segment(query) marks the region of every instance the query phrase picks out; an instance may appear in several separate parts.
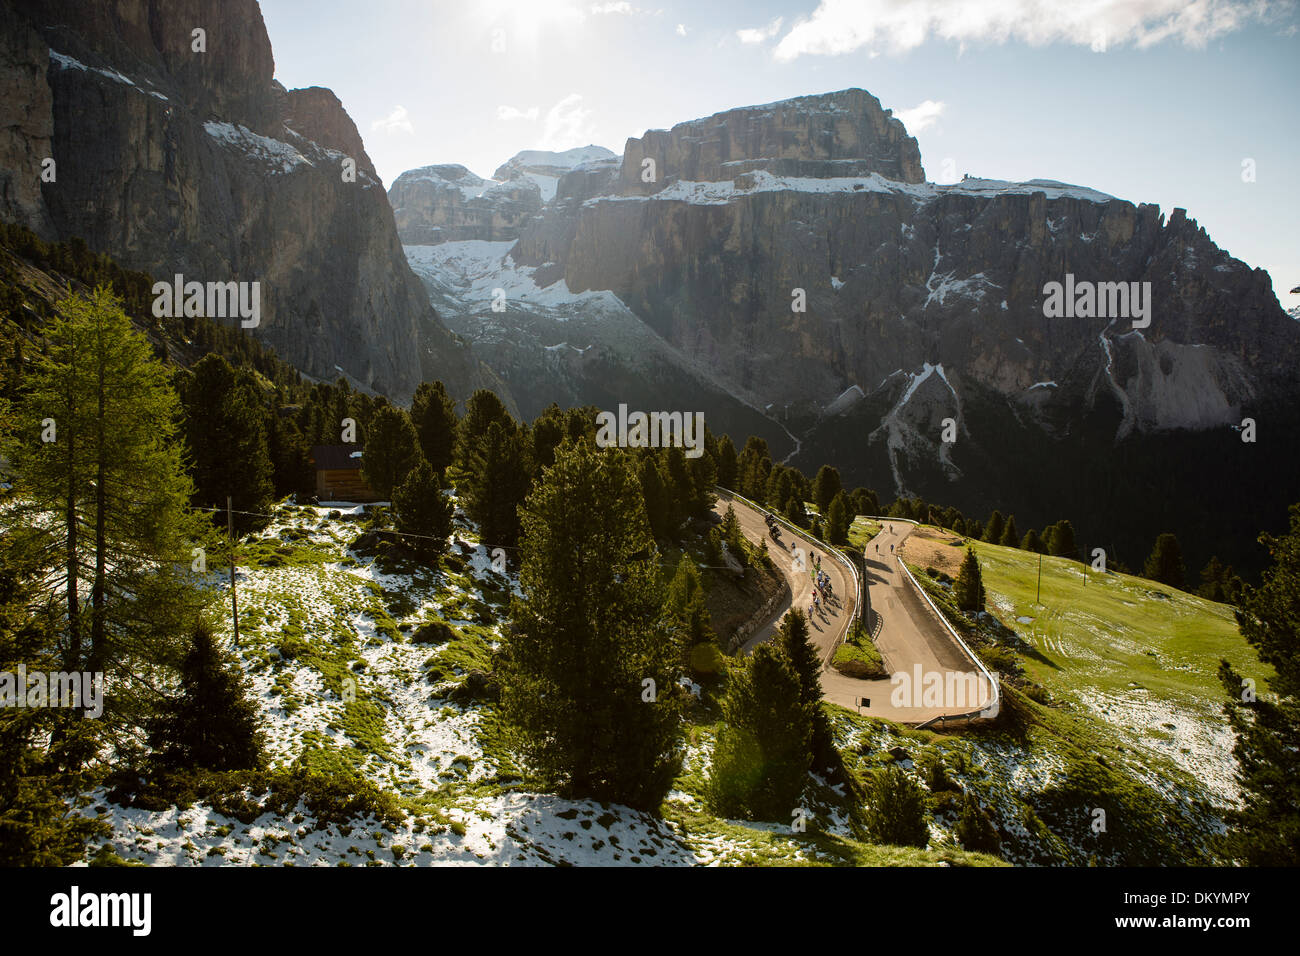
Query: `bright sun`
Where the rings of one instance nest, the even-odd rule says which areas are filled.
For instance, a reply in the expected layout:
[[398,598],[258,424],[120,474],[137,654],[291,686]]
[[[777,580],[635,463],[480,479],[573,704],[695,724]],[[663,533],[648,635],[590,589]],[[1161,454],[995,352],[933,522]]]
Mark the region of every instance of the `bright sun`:
[[492,29],[502,31],[506,42],[512,42],[527,46],[535,46],[542,37],[542,32],[555,30],[566,32],[579,26],[585,18],[586,5],[573,0],[487,0],[481,8],[490,21]]

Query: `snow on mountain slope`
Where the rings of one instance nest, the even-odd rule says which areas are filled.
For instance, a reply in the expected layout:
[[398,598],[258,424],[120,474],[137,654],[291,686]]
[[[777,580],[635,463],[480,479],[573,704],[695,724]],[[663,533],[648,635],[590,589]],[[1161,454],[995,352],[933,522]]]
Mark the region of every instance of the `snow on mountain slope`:
[[465,315],[492,311],[492,302],[502,298],[510,307],[537,310],[554,320],[565,322],[578,308],[593,316],[610,315],[636,320],[634,315],[614,293],[607,291],[570,292],[563,278],[541,286],[535,277],[540,267],[517,266],[508,254],[514,243],[462,240],[427,246],[404,246],[408,261],[419,276],[429,279],[456,297],[438,303],[444,312]]

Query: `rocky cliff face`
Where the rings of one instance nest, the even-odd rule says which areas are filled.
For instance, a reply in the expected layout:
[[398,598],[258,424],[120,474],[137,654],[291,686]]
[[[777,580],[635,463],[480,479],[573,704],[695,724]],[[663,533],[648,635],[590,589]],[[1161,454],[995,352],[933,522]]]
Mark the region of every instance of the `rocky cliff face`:
[[575,170],[587,171],[593,166],[616,164],[615,155],[601,146],[586,146],[562,152],[524,150],[497,168],[491,181],[478,176],[460,164],[433,165],[410,170],[397,177],[387,195],[395,215],[400,240],[407,245],[429,245],[449,241],[478,240],[492,242],[517,239],[526,223],[555,198],[560,180]]
[[[1239,421],[1242,403],[1289,377],[1300,331],[1278,308],[1267,277],[1225,254],[1179,209],[1167,223],[1158,210],[1060,184],[967,182],[952,186],[910,185],[869,177],[818,179],[775,177],[760,171],[719,183],[677,183],[649,197],[607,196],[575,202],[525,229],[514,257],[525,266],[556,262],[570,290],[612,290],[665,338],[709,363],[719,376],[763,402],[797,405],[815,413],[853,385],[870,395],[897,373],[917,373],[927,361],[1035,410],[1043,403],[1113,393],[1124,405],[1120,435],[1133,429],[1204,428]],[[1070,274],[1080,283],[1150,283],[1151,326],[1137,329],[1127,317],[1044,317],[1044,285]]]
[[43,162],[50,157],[53,128],[52,96],[46,77],[49,65],[48,49],[37,34],[18,18],[6,15],[0,23],[0,216],[7,221],[18,222],[48,239],[54,238],[54,228],[41,197],[40,180]]
[[[919,400],[906,386],[930,367],[946,370],[947,394],[957,419],[963,385],[987,389],[1050,430],[1060,428],[1052,407],[1118,403],[1117,435],[1181,428],[1201,429],[1239,423],[1244,405],[1289,383],[1300,342],[1300,329],[1278,306],[1266,274],[1229,257],[1180,209],[1166,219],[1157,208],[1050,181],[1015,183],[970,179],[948,186],[924,183],[914,142],[869,93],[855,90],[728,112],[630,141],[617,180],[588,175],[562,180],[556,202],[524,228],[512,258],[565,281],[570,291],[611,290],[664,338],[710,368],[725,385],[757,402],[816,417],[848,390]],[[1115,316],[1045,317],[1044,286],[1069,277],[1080,283],[1118,283],[1150,295],[1150,325]],[[638,173],[649,155],[664,176],[647,185]]]
[[[390,207],[355,126],[333,93],[319,88],[286,92],[274,79],[270,45],[256,0],[224,2],[129,0],[97,5],[66,0],[6,0],[4,38],[0,46],[0,84],[25,91],[30,107],[0,144],[11,179],[0,185],[4,216],[32,221],[45,215],[56,237],[78,236],[132,268],[199,281],[259,281],[262,295],[261,322],[255,333],[309,375],[332,379],[344,373],[358,384],[405,400],[424,377],[442,377],[458,395],[494,380],[438,320],[401,253]],[[35,204],[29,185],[40,174],[33,162],[46,150],[57,161],[57,181],[43,184]],[[194,29],[203,29],[206,52],[194,51]]]
[[396,179],[389,191],[389,201],[393,208],[399,236],[403,244],[422,245],[470,239],[497,241],[517,239],[523,223],[539,212],[543,204],[540,188],[531,180],[523,178],[500,182],[480,178],[461,165],[433,165],[405,172]]
[[[506,286],[504,271],[525,272],[534,286],[572,297],[609,294],[669,346],[677,361],[714,381],[729,400],[762,411],[801,444],[792,462],[811,469],[827,461],[841,466],[846,481],[950,503],[976,513],[1018,502],[1023,524],[1086,512],[1123,514],[1122,528],[1083,528],[1119,541],[1131,560],[1161,528],[1184,527],[1193,493],[1167,482],[1192,473],[1222,482],[1219,464],[1273,507],[1299,493],[1295,455],[1284,442],[1258,449],[1239,440],[1242,418],[1259,415],[1286,431],[1284,408],[1294,405],[1300,326],[1280,308],[1267,275],[1229,256],[1180,208],[1169,214],[1082,187],[1044,180],[1018,183],[968,178],[951,186],[926,183],[914,141],[871,95],[856,90],[731,111],[629,141],[622,162],[591,162],[561,177],[553,200],[522,226],[518,242],[475,273],[474,287]],[[503,337],[495,319],[471,333],[492,339],[494,360],[538,390],[541,377],[510,357],[538,347],[523,331],[543,326],[511,296],[512,337]],[[1104,303],[1048,317],[1045,288],[1052,282],[1107,290]],[[1139,474],[1148,494],[1144,507],[1116,500]],[[600,339],[607,362],[632,365],[613,340]],[[1121,285],[1136,297],[1125,314],[1111,313]],[[654,159],[655,179],[643,182],[644,159]],[[1103,466],[1125,460],[1130,480]],[[955,443],[942,440],[948,419],[958,430]],[[575,401],[596,401],[574,380]]]
[[720,181],[734,179],[737,174],[759,169],[779,175],[826,177],[877,173],[889,179],[913,184],[924,180],[917,143],[875,97],[862,89],[848,90],[735,109],[674,126],[670,131],[654,130],[626,142],[621,179],[624,193],[651,194],[677,181]]

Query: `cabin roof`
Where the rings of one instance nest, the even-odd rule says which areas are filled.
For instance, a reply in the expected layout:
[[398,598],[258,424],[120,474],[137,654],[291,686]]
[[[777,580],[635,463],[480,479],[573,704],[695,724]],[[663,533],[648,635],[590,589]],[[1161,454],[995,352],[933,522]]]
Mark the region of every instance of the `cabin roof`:
[[361,460],[362,446],[351,444],[346,445],[316,445],[311,448],[310,457],[316,470],[359,470],[361,466]]

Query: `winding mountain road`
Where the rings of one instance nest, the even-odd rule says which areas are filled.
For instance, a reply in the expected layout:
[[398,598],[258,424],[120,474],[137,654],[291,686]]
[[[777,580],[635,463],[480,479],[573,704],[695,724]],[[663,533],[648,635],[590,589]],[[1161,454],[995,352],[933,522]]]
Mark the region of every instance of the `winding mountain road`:
[[[991,699],[990,684],[904,576],[899,564],[901,547],[913,527],[908,523],[885,521],[881,531],[866,547],[866,585],[871,615],[863,621],[870,629],[890,675],[908,674],[916,694],[904,702],[921,706],[895,706],[891,701],[895,688],[889,677],[871,680],[851,678],[828,665],[847,632],[856,602],[854,577],[839,561],[826,554],[825,547],[782,527],[782,545],[769,538],[763,513],[742,500],[720,493],[714,510],[722,516],[732,504],[744,535],[755,542],[765,539],[776,567],[789,581],[792,594],[740,649],[743,654],[771,638],[791,606],[809,609],[817,560],[831,578],[832,590],[841,603],[810,617],[810,636],[824,663],[820,682],[826,700],[863,713],[914,726],[940,716],[965,715]],[[936,701],[925,698],[916,677],[919,673],[923,682],[939,674],[947,693]],[[865,697],[871,704],[858,706]]]

